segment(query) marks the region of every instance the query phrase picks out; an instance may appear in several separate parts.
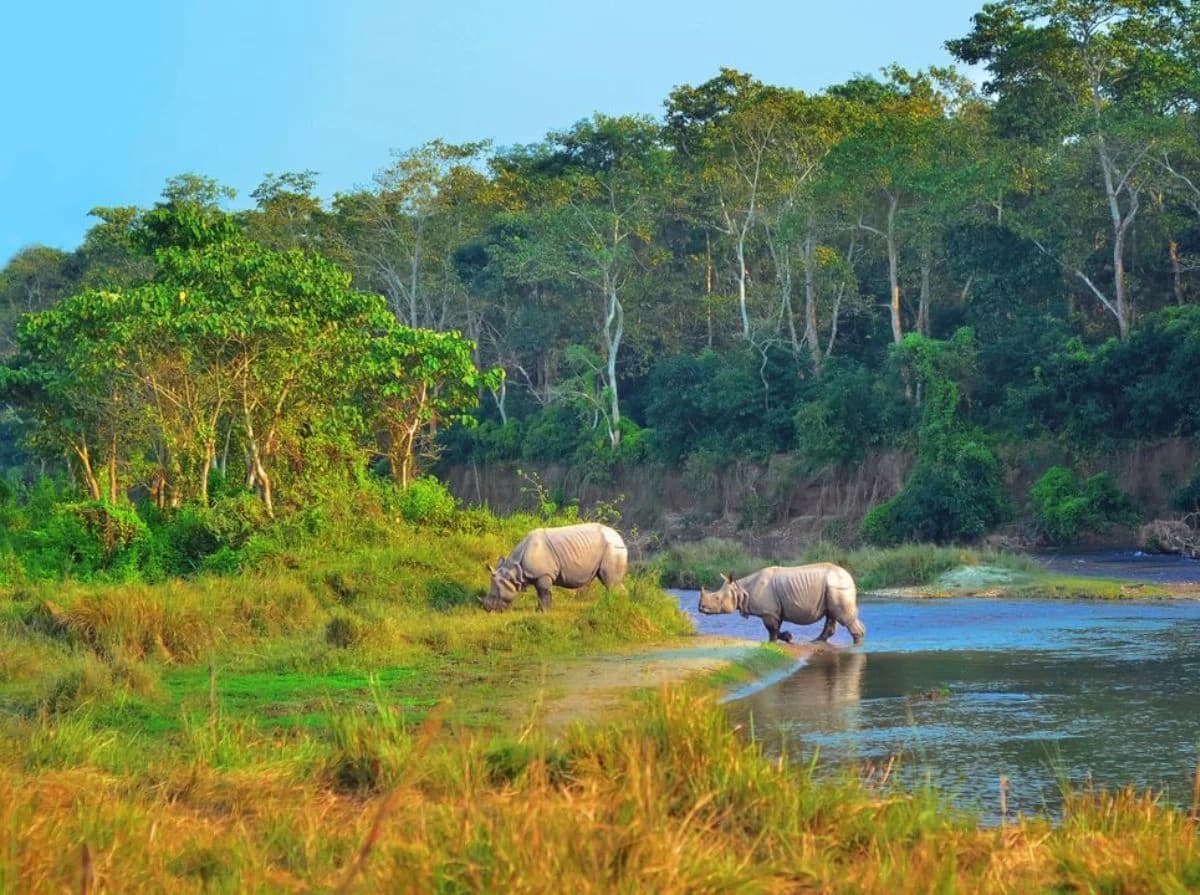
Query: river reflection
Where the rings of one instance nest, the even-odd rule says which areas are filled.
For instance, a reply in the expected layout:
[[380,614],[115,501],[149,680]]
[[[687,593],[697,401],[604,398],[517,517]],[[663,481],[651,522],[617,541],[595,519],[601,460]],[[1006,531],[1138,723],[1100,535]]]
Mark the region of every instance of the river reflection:
[[[795,673],[726,704],[732,720],[764,742],[766,750],[808,760],[817,749],[823,762],[834,766],[852,758],[879,764],[899,755],[900,777],[911,784],[931,780],[956,800],[995,820],[1000,774],[1010,779],[1009,811],[1056,811],[1061,783],[1164,789],[1169,800],[1187,805],[1200,748],[1200,601],[1113,603],[968,598],[942,601],[866,598],[861,609],[869,633],[866,645],[818,655]],[[680,598],[684,608],[694,609],[694,599]],[[744,635],[762,640],[761,627]]]

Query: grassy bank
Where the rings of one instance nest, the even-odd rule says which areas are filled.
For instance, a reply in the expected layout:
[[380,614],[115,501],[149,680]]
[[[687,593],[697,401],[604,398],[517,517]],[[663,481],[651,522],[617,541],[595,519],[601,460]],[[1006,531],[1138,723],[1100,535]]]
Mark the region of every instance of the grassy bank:
[[[932,792],[901,793],[849,769],[838,778],[815,780],[810,769],[772,762],[728,727],[721,712],[708,702],[671,690],[639,707],[631,718],[547,742],[534,734],[506,738],[448,737],[436,713],[419,726],[404,725],[386,701],[337,715],[333,736],[268,739],[219,719],[193,735],[206,746],[117,775],[96,765],[97,742],[64,765],[29,767],[9,754],[0,769],[0,889],[116,891],[302,891],[494,892],[498,891],[837,892],[1187,891],[1200,884],[1200,844],[1188,818],[1136,793],[1078,795],[1067,800],[1065,821],[1055,828],[1040,820],[1021,820],[997,829],[979,829],[971,816],[953,811]],[[85,748],[76,729],[59,720],[59,735]]]
[[466,530],[419,528],[390,520],[372,533],[360,521],[355,536],[327,532],[322,540],[281,539],[253,573],[176,579],[160,584],[35,583],[0,591],[0,730],[18,741],[42,725],[68,722],[87,729],[98,740],[123,744],[112,754],[129,756],[123,739],[153,733],[145,749],[170,748],[218,704],[223,719],[269,732],[327,726],[331,710],[371,699],[372,685],[412,723],[436,706],[449,725],[500,723],[522,700],[541,663],[630,643],[658,641],[690,633],[690,624],[652,582],[634,575],[623,590],[607,593],[598,584],[580,592],[558,591],[550,613],[535,613],[532,590],[521,596],[511,613],[488,615],[476,603],[488,584],[485,563],[508,551],[534,520],[477,518]]
[[[486,584],[485,562],[504,552],[535,520],[477,515],[438,529],[364,517],[329,526],[319,537],[278,535],[252,573],[130,585],[26,584],[0,594],[0,891],[647,891],[666,892],[1183,891],[1200,883],[1200,853],[1192,821],[1148,797],[1130,793],[1072,796],[1062,825],[1027,819],[988,831],[929,791],[901,792],[871,769],[850,766],[832,779],[768,758],[735,730],[699,686],[677,687],[632,703],[621,718],[550,739],[535,724],[541,670],[583,654],[669,640],[691,630],[675,605],[644,572],[620,592],[558,592],[551,613],[536,613],[530,592],[507,614],[485,615],[474,601]],[[762,652],[709,680],[726,683],[776,666],[781,654]],[[915,557],[880,562],[879,568],[915,567]]]
[[850,570],[862,592],[907,588],[915,596],[946,597],[982,594],[1032,598],[1121,600],[1166,597],[1172,592],[1162,586],[1109,579],[1071,576],[1046,571],[1027,555],[1002,551],[930,545],[907,545],[899,547],[846,549],[828,545],[814,545],[795,556],[756,557],[735,541],[711,538],[696,543],[675,545],[645,563],[647,574],[656,577],[664,587],[693,589],[719,586],[722,573],[740,577],[770,564],[788,565],[822,561],[834,562]]
[[861,590],[868,590],[930,584],[940,575],[964,565],[990,565],[1024,573],[1032,572],[1037,566],[1028,558],[1012,553],[930,545],[909,545],[893,548],[867,548],[849,549],[828,545],[812,545],[796,556],[759,557],[750,553],[738,543],[730,540],[710,538],[696,543],[675,545],[654,558],[647,564],[658,576],[663,586],[695,589],[702,585],[712,588],[719,584],[721,573],[740,577],[765,566],[775,564],[788,565],[822,561],[835,562],[852,572]]

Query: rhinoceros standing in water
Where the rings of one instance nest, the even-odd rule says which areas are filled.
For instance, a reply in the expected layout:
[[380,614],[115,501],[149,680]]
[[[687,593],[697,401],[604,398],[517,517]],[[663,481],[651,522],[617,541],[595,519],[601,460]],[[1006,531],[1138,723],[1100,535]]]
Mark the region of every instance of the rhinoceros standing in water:
[[768,633],[769,640],[791,642],[791,634],[779,631],[783,621],[795,624],[810,624],[824,618],[825,626],[815,641],[824,641],[833,635],[837,622],[847,628],[857,645],[865,636],[865,627],[858,618],[856,588],[852,576],[844,569],[828,562],[791,567],[772,566],[736,580],[723,574],[724,582],[720,589],[710,592],[701,588],[698,610],[705,614],[740,612],[743,617],[754,616],[760,617]]
[[573,589],[583,587],[597,577],[607,588],[617,587],[623,581],[627,568],[627,548],[622,538],[613,528],[597,523],[586,523],[561,527],[533,529],[513,550],[507,558],[501,558],[495,568],[489,567],[491,578],[489,593],[480,601],[487,611],[505,610],[511,605],[518,592],[532,583],[538,596],[538,610],[543,611],[550,607],[552,585]]

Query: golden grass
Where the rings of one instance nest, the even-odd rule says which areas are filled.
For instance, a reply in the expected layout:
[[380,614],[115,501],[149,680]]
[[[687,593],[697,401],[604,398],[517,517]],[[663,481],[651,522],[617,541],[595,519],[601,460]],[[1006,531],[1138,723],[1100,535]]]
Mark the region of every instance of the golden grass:
[[851,772],[831,780],[815,780],[807,770],[769,760],[737,736],[711,702],[668,690],[642,708],[635,719],[544,741],[531,732],[501,748],[482,739],[451,740],[434,720],[411,734],[412,750],[387,789],[341,792],[305,762],[261,761],[250,767],[221,771],[201,762],[116,778],[86,767],[30,772],[0,764],[0,891],[80,890],[87,847],[91,891],[606,892],[732,892],[997,893],[1046,891],[1185,892],[1200,884],[1200,847],[1192,821],[1149,796],[1130,792],[1077,794],[1068,799],[1065,820],[1057,827],[1036,818],[983,830],[926,795],[872,788]]

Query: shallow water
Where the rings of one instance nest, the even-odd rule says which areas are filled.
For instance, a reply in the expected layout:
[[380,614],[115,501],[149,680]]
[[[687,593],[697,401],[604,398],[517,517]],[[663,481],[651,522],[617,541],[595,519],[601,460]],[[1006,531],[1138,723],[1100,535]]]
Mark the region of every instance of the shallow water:
[[[737,694],[727,703],[732,720],[754,731],[770,751],[808,760],[818,748],[822,759],[836,764],[850,757],[882,765],[899,755],[899,773],[909,784],[931,780],[962,805],[980,810],[985,820],[997,818],[999,776],[1009,778],[1008,811],[1056,811],[1061,782],[1163,789],[1168,800],[1187,805],[1200,748],[1200,601],[1102,602],[962,598],[950,600],[879,599],[862,597],[861,615],[868,628],[866,644],[855,649],[840,627],[833,641],[847,649],[819,655],[784,679]],[[733,616],[697,616],[695,592],[675,592],[702,632],[765,639],[761,621]],[[793,627],[797,640],[815,637],[821,626]]]
[[1136,550],[1121,551],[1064,551],[1035,554],[1033,558],[1050,570],[1072,575],[1091,577],[1103,577],[1159,583],[1200,583],[1200,560],[1176,555],[1149,554]]

